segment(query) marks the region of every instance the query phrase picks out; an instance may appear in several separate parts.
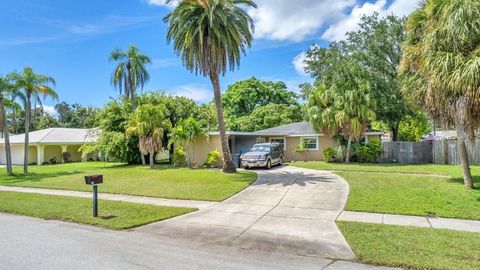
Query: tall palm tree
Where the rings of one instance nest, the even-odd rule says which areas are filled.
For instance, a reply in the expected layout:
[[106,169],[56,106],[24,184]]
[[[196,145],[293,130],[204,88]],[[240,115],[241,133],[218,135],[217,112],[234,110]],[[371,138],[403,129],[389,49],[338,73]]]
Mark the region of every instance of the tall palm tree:
[[43,75],[37,74],[33,71],[31,67],[26,67],[21,74],[15,73],[11,75],[13,80],[15,81],[15,85],[18,89],[22,90],[25,102],[24,106],[25,110],[25,132],[24,155],[24,173],[28,173],[28,159],[29,137],[29,131],[31,123],[31,103],[33,97],[37,104],[42,104],[42,99],[49,97],[53,98],[54,100],[58,100],[58,96],[56,92],[49,85],[55,85],[55,80],[51,77]]
[[118,62],[112,76],[112,84],[119,89],[120,93],[126,97],[131,99],[133,112],[135,111],[137,106],[136,101],[136,92],[138,87],[143,88],[145,84],[149,81],[150,77],[146,67],[147,64],[151,64],[151,59],[147,56],[141,53],[137,47],[133,45],[131,45],[126,52],[120,49],[115,49],[110,56],[110,61]]
[[[187,69],[205,77],[209,77],[212,82],[223,155],[223,172],[228,173],[235,173],[236,169],[231,157],[223,114],[219,76],[224,75],[228,69],[232,71],[239,66],[241,57],[251,45],[253,37],[254,23],[245,8],[251,7],[256,8],[256,4],[251,0],[180,0],[176,9],[165,17],[164,21],[168,23],[167,42],[173,41],[174,50],[179,55]],[[167,4],[175,0],[166,0]]]
[[480,2],[476,0],[451,0],[447,1],[435,0],[425,0],[419,9],[410,15],[407,22],[407,38],[404,45],[404,54],[401,64],[400,72],[404,79],[403,92],[411,101],[423,107],[427,111],[436,119],[448,124],[455,124],[457,132],[459,156],[463,171],[465,188],[470,189],[474,188],[465,144],[467,139],[473,139],[475,131],[480,127],[480,64],[480,6]]
[[6,110],[6,103],[9,101],[6,99],[8,95],[11,95],[14,90],[14,86],[10,77],[11,76],[4,77],[0,76],[0,132],[4,139],[5,150],[6,156],[6,168],[9,175],[13,174],[11,154],[11,149],[9,137],[9,130],[7,121]]
[[154,106],[152,105],[148,104],[139,106],[132,116],[128,125],[126,132],[129,137],[134,135],[139,137],[139,150],[144,155],[149,154],[150,160],[150,168],[154,169],[154,156],[162,147],[162,141],[165,131],[171,130],[171,124],[169,119],[167,116],[167,108],[163,105]]

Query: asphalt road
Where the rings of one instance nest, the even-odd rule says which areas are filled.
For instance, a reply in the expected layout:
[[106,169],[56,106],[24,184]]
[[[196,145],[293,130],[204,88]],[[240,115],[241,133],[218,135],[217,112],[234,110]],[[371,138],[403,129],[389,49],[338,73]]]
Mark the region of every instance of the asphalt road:
[[98,229],[94,227],[4,214],[0,214],[0,269],[14,270],[19,269],[98,269],[200,269],[371,269],[380,269],[367,266],[310,257],[290,256],[284,254],[247,251],[237,248],[185,242],[133,231],[114,231]]

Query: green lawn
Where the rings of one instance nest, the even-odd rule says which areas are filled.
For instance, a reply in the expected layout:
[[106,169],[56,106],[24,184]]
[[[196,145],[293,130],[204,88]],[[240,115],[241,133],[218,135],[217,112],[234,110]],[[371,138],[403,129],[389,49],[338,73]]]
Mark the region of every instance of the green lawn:
[[59,220],[93,225],[113,229],[127,229],[166,219],[196,210],[197,209],[158,206],[137,204],[122,202],[99,200],[99,217],[96,218],[92,217],[92,199],[34,194],[14,192],[0,192],[0,212],[29,216],[52,220]]
[[87,186],[84,181],[84,175],[99,174],[104,174],[104,184],[100,185],[99,192],[135,195],[175,199],[221,201],[237,193],[250,185],[256,178],[256,173],[243,171],[231,175],[225,174],[218,170],[206,169],[173,168],[168,166],[161,166],[152,170],[145,166],[128,166],[116,163],[92,162],[76,163],[40,166],[31,166],[29,175],[21,174],[22,167],[15,167],[15,176],[7,176],[3,169],[0,173],[0,185],[7,185],[70,190],[91,191],[91,186]]
[[[319,169],[332,170],[347,181],[350,187],[350,193],[345,210],[422,216],[431,215],[445,217],[480,220],[480,190],[465,190],[462,182],[460,165],[385,165],[333,164],[317,162],[299,162],[291,165]],[[472,166],[472,171],[477,186],[480,186],[480,166]],[[451,177],[437,177],[429,175],[420,174],[443,174]],[[411,173],[419,173],[418,175],[404,174],[398,172]]]
[[363,262],[371,264],[386,265],[416,269],[450,269],[454,270],[467,269],[480,269],[480,234],[474,233],[432,229],[395,226],[387,225],[355,223],[351,222],[339,222],[338,225],[357,257]]

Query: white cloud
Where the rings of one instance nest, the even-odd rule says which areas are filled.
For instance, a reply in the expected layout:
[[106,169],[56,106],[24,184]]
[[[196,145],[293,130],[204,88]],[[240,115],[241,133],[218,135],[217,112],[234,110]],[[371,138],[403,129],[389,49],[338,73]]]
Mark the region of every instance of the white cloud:
[[171,57],[173,58],[164,58],[152,59],[152,64],[150,67],[150,69],[157,69],[171,67],[178,66],[182,63],[177,59],[179,58],[175,58]]
[[305,72],[306,62],[305,64],[306,56],[306,52],[302,52],[293,59],[292,63],[295,69],[298,73],[299,74],[303,76],[305,76],[308,74]]
[[360,22],[363,15],[371,15],[376,12],[380,14],[380,16],[384,16],[392,14],[399,16],[405,16],[411,13],[418,6],[418,2],[415,0],[395,0],[389,6],[387,0],[378,0],[375,2],[367,2],[362,5],[355,5],[349,14],[343,14],[339,20],[331,24],[329,28],[323,33],[322,38],[329,41],[341,40],[345,38],[345,34],[348,32],[357,30]]
[[43,109],[44,113],[48,114],[55,117],[56,116],[58,115],[57,111],[56,111],[54,106],[43,105]]
[[301,41],[315,34],[330,20],[334,20],[336,16],[341,15],[345,8],[351,7],[355,4],[355,0],[338,0],[334,1],[320,0],[257,0],[258,9],[249,9],[249,14],[254,18],[256,30],[255,37],[273,40],[282,40]]
[[165,6],[171,8],[175,7],[177,5],[177,1],[173,1],[168,4],[166,4],[166,0],[147,0],[148,4],[153,5],[161,6]]
[[197,102],[204,103],[209,102],[212,100],[213,96],[213,90],[203,85],[199,84],[189,84],[185,85],[182,85],[178,86],[173,89],[172,94],[178,96],[184,96],[192,99]]

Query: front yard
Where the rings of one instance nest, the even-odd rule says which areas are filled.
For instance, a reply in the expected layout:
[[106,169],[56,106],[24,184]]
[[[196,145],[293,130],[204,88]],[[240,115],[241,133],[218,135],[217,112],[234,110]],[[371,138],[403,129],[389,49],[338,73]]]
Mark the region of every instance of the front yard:
[[0,212],[36,217],[46,219],[50,219],[94,225],[111,229],[127,229],[166,219],[196,210],[197,209],[185,208],[156,206],[112,201],[99,200],[99,216],[96,218],[92,217],[92,200],[81,198],[22,193],[18,192],[0,192]]
[[243,190],[256,180],[256,173],[241,171],[236,174],[228,175],[218,170],[208,169],[199,169],[175,168],[164,165],[152,170],[147,167],[137,166],[128,166],[123,164],[99,162],[86,162],[82,163],[76,163],[41,166],[31,166],[29,174],[25,175],[21,173],[22,167],[14,167],[15,176],[7,176],[3,170],[0,173],[0,185],[31,187],[57,189],[85,191],[91,191],[91,186],[87,186],[84,181],[84,175],[104,174],[104,184],[100,185],[99,192],[120,194],[137,195],[162,198],[194,200],[221,201]]

